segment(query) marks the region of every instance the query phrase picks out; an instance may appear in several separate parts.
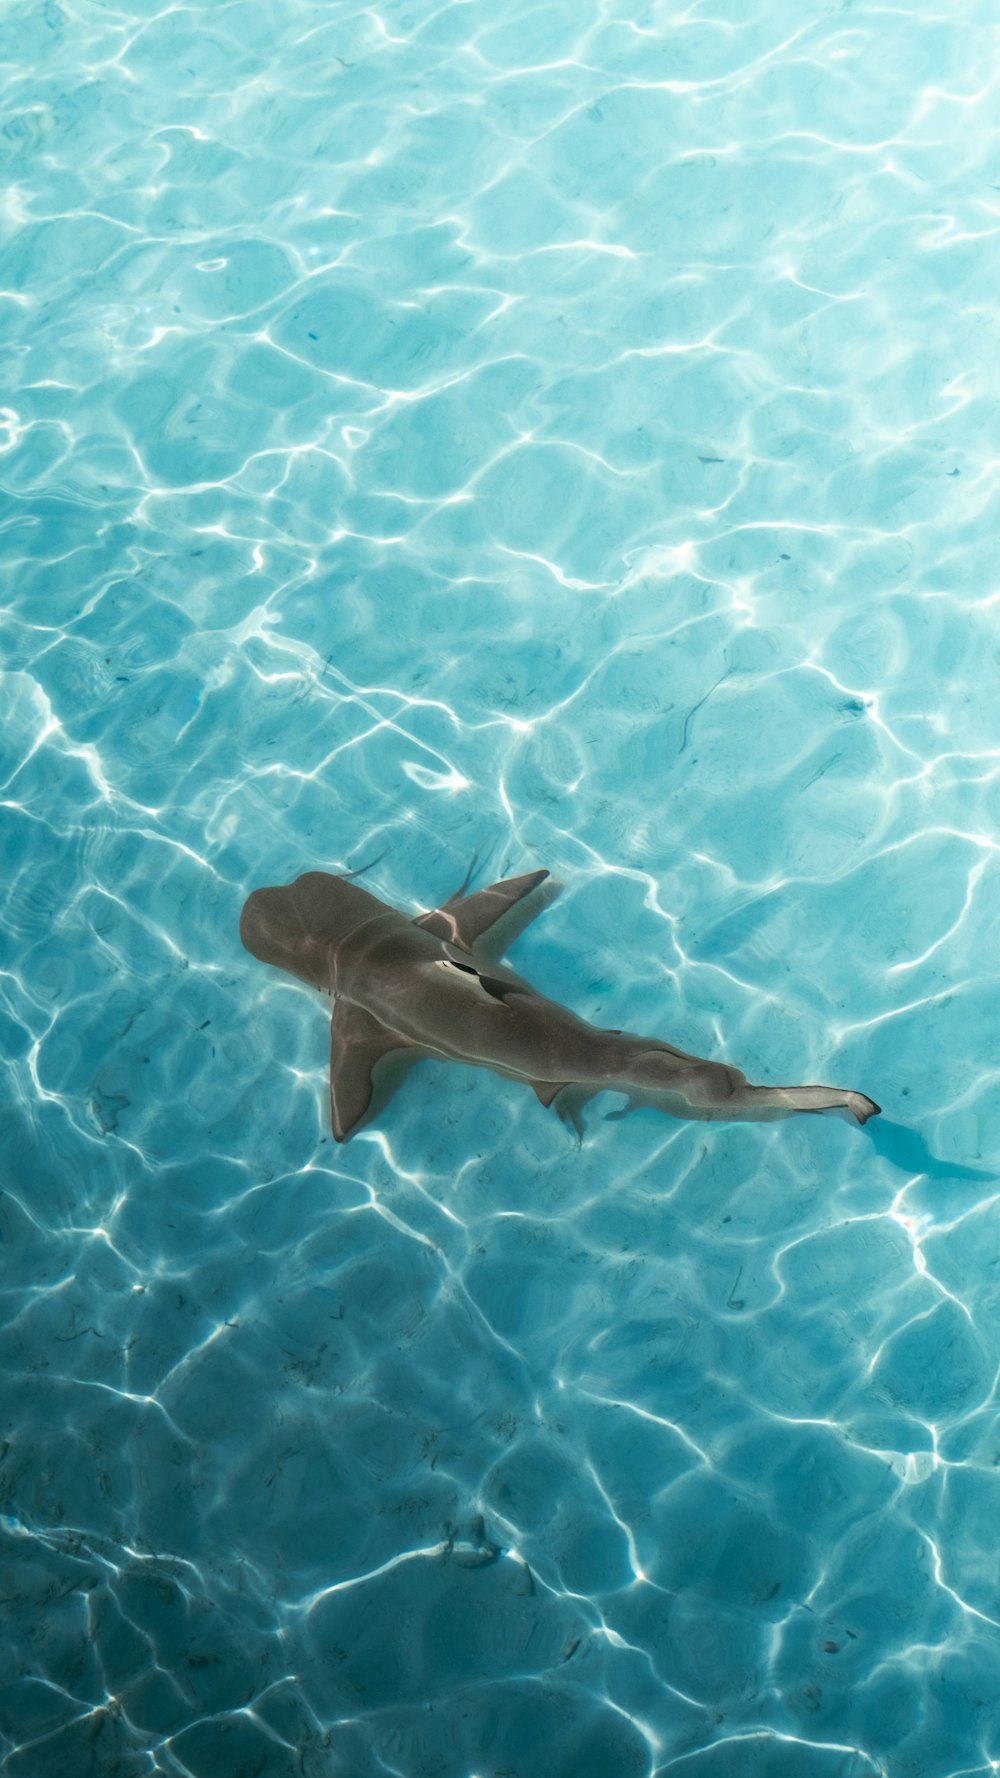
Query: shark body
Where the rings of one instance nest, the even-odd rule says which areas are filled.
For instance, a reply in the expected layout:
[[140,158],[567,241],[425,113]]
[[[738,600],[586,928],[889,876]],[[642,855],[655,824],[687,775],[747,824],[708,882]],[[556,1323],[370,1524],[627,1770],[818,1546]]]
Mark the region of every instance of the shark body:
[[242,907],[241,941],[252,954],[332,996],[330,1093],[333,1134],[343,1142],[370,1111],[375,1066],[395,1051],[482,1066],[530,1085],[545,1107],[570,1085],[588,1096],[606,1088],[686,1118],[774,1118],[797,1112],[846,1108],[863,1124],[881,1108],[861,1092],[823,1086],[764,1087],[751,1085],[739,1068],[693,1056],[657,1039],[597,1028],[538,992],[510,968],[487,955],[486,934],[499,938],[501,927],[549,875],[541,869],[466,895],[463,887],[443,905],[414,919],[389,906],[350,879],[309,871],[288,885],[255,889]]

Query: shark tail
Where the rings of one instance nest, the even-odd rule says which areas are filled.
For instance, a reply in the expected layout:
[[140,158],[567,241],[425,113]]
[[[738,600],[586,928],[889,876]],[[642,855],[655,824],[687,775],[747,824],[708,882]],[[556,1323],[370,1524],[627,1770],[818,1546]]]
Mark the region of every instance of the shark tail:
[[862,1126],[881,1109],[872,1099],[857,1091],[816,1085],[781,1087],[760,1087],[744,1083],[734,1088],[726,1104],[738,1115],[741,1108],[751,1115],[756,1111],[777,1113],[817,1112],[829,1109],[848,1109]]
[[822,1085],[759,1087],[748,1082],[742,1071],[728,1064],[698,1059],[663,1045],[631,1056],[621,1088],[639,1098],[646,1094],[664,1095],[678,1106],[675,1115],[708,1118],[776,1118],[799,1112],[817,1112],[829,1109],[848,1109],[862,1126],[881,1109],[867,1096],[857,1091]]

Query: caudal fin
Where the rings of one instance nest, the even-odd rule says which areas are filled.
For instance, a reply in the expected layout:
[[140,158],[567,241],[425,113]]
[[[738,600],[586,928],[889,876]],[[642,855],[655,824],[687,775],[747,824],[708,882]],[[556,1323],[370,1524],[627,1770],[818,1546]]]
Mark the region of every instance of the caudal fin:
[[872,1099],[857,1091],[822,1086],[766,1087],[752,1086],[748,1084],[734,1091],[733,1101],[751,1112],[756,1109],[795,1112],[812,1112],[841,1108],[850,1110],[861,1126],[871,1117],[878,1115],[881,1109]]
[[628,1055],[627,1077],[620,1081],[605,1080],[606,1085],[619,1085],[635,1097],[651,1095],[662,1099],[673,1115],[706,1118],[765,1119],[782,1117],[798,1112],[817,1112],[829,1109],[848,1109],[862,1125],[881,1108],[866,1095],[853,1090],[817,1085],[767,1087],[750,1084],[740,1070],[729,1064],[698,1059],[663,1044]]

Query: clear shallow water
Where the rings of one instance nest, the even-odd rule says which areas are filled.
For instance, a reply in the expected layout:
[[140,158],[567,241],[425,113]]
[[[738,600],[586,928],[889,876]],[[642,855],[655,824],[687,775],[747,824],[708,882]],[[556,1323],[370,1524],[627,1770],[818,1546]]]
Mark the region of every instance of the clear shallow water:
[[[3,316],[9,357],[3,443],[2,1005],[4,1070],[2,1768],[10,1773],[579,1778],[605,1773],[923,1778],[991,1771],[1000,1751],[996,946],[998,308],[996,22],[987,7],[853,7],[283,6],[5,8]],[[449,894],[478,850],[490,875],[547,864],[566,890],[515,947],[520,969],[585,1015],[734,1059],[756,1080],[834,1079],[874,1094],[886,1115],[863,1133],[829,1118],[733,1127],[590,1115],[582,1147],[513,1083],[455,1067],[418,1070],[375,1127],[337,1151],[327,1133],[323,1008],[241,952],[236,921],[249,887],[378,858],[369,885],[414,911]]]

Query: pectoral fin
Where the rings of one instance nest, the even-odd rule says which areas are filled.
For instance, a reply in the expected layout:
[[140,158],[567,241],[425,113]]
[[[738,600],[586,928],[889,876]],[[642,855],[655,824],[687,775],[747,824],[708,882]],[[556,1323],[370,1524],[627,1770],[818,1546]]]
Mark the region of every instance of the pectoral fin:
[[499,882],[466,897],[461,889],[440,907],[418,917],[413,923],[466,951],[470,950],[477,940],[519,902],[534,891],[550,874],[545,870],[540,870]]
[[372,1070],[383,1057],[393,1051],[412,1047],[407,1040],[389,1029],[361,1008],[344,1001],[337,1001],[331,1023],[330,1092],[333,1133],[338,1142],[344,1141],[368,1110],[373,1092]]

